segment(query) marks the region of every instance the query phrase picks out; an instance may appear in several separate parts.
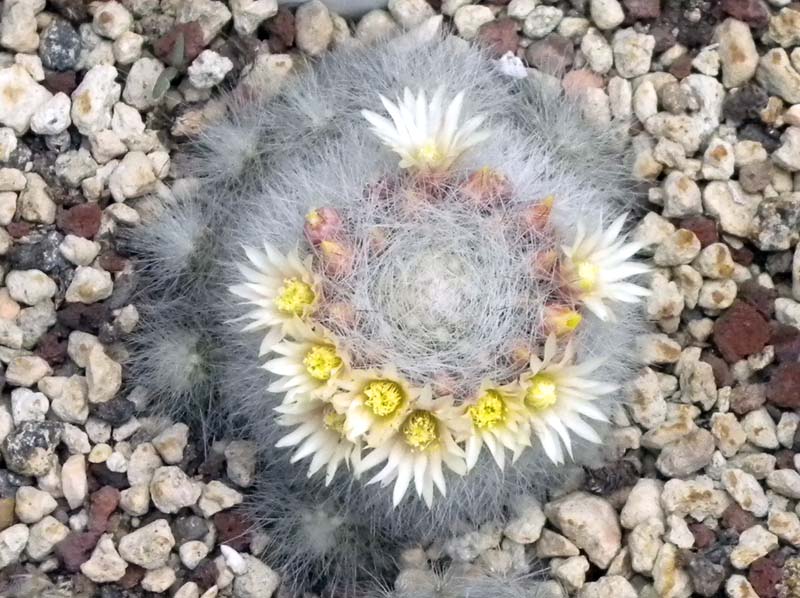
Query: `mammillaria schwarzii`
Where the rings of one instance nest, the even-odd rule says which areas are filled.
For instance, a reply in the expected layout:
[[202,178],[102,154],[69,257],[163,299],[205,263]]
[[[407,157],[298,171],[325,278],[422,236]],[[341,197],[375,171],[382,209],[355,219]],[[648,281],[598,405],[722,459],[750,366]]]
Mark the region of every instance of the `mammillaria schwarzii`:
[[135,234],[132,245],[141,257],[147,328],[133,357],[141,379],[151,381],[155,402],[203,424],[209,433],[247,434],[260,447],[259,483],[250,512],[273,540],[263,557],[282,571],[286,584],[355,596],[361,581],[391,573],[398,550],[503,520],[516,501],[545,494],[568,464],[595,461],[603,430],[635,357],[630,344],[640,329],[635,303],[647,292],[631,280],[647,268],[631,259],[639,245],[625,241],[624,224],[632,199],[625,159],[612,133],[587,126],[568,101],[531,80],[509,77],[497,62],[457,39],[396,39],[374,47],[338,51],[294,78],[278,96],[266,98],[257,89],[228,99],[229,117],[207,131],[185,163],[196,184],[185,186],[151,225]]

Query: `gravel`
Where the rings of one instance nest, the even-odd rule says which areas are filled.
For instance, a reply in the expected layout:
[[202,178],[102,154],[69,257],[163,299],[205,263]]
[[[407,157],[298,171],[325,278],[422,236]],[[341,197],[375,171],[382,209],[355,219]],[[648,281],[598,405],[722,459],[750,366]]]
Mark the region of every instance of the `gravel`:
[[[797,454],[800,399],[800,81],[800,12],[782,0],[694,0],[683,5],[655,0],[444,2],[397,0],[348,24],[318,0],[288,10],[273,0],[129,0],[100,2],[6,2],[0,20],[0,250],[4,283],[0,291],[0,352],[5,390],[0,408],[0,595],[11,576],[63,595],[137,596],[150,591],[185,598],[294,596],[256,550],[224,544],[224,518],[238,509],[255,483],[255,444],[226,438],[207,448],[183,423],[148,417],[126,378],[124,339],[138,324],[138,311],[126,296],[130,266],[116,233],[151,216],[151,194],[163,194],[181,173],[170,164],[185,139],[203,131],[224,88],[243,89],[261,79],[274,93],[293,67],[338,47],[373,40],[443,12],[458,36],[486,44],[499,58],[509,50],[538,71],[561,77],[590,120],[623,122],[632,143],[632,168],[647,199],[634,233],[655,266],[645,313],[654,330],[640,339],[641,370],[629,386],[608,447],[609,465],[553,492],[549,501],[515,503],[503,528],[468,530],[425,547],[422,560],[400,560],[404,580],[444,553],[466,567],[491,565],[499,573],[529,573],[526,553],[541,560],[561,586],[556,595],[583,598],[689,595],[772,598],[777,583],[796,588],[800,540],[800,458]],[[633,476],[599,490],[588,481],[632,466]]]

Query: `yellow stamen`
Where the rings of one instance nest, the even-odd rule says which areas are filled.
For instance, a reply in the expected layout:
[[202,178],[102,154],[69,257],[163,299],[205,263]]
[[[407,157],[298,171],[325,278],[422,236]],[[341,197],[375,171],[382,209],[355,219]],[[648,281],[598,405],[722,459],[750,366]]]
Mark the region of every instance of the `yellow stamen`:
[[416,151],[415,160],[418,162],[428,165],[436,165],[444,158],[444,154],[433,141],[430,141],[423,145]]
[[337,413],[332,406],[329,405],[325,407],[323,415],[323,423],[327,429],[333,430],[341,435],[344,433],[345,415]]
[[403,402],[405,398],[405,393],[401,386],[396,382],[389,380],[375,380],[368,383],[361,392],[365,398],[364,403],[372,412],[375,416],[384,417],[391,416],[396,412]]
[[468,408],[468,412],[475,427],[482,429],[490,428],[504,422],[506,418],[506,407],[499,391],[490,389],[483,394],[474,405]]
[[322,218],[319,213],[318,210],[314,209],[307,214],[305,218],[308,223],[313,226],[319,225],[322,221]]
[[329,380],[337,369],[342,365],[342,361],[335,351],[334,347],[327,345],[314,345],[306,354],[303,361],[305,367],[308,374],[315,379],[321,381],[325,381]]
[[598,266],[588,261],[580,261],[575,263],[575,269],[577,276],[577,286],[583,291],[588,292],[594,289],[597,282],[599,271]]
[[525,401],[528,406],[536,410],[544,410],[554,405],[557,400],[557,386],[552,377],[546,374],[536,374],[530,381],[530,385],[527,389],[525,396]]
[[310,285],[296,278],[288,278],[283,281],[284,283],[275,299],[275,304],[280,311],[286,314],[301,316],[305,314],[308,309],[313,303],[316,297],[315,293]]
[[407,418],[402,427],[402,432],[406,442],[414,451],[423,451],[430,447],[438,439],[437,430],[437,424],[436,420],[430,413],[423,411],[416,411]]
[[582,315],[575,310],[564,307],[556,307],[546,307],[546,323],[549,331],[554,333],[558,336],[562,336],[572,332],[579,326],[582,320]]

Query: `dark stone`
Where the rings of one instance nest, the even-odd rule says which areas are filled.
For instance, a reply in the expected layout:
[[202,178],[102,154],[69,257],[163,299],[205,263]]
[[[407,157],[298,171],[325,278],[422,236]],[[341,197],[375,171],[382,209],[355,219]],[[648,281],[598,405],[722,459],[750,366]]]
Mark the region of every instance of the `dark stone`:
[[716,536],[715,532],[703,523],[690,523],[688,526],[694,537],[694,546],[698,549],[704,549],[713,545],[716,540]]
[[110,471],[104,463],[90,463],[88,466],[89,471],[98,483],[104,486],[110,486],[117,489],[125,489],[129,487],[129,483],[126,474]]
[[753,279],[749,279],[740,284],[738,290],[737,297],[756,308],[764,317],[768,319],[772,318],[774,311],[774,302],[777,296],[777,292],[773,289],[770,289],[761,285]]
[[[187,23],[175,24],[168,33],[154,42],[153,51],[158,58],[169,65],[179,68],[192,62],[204,49],[203,34],[200,24],[196,20]],[[173,56],[175,44],[182,36],[184,49],[182,57]]]
[[476,38],[479,43],[486,48],[490,55],[499,58],[508,52],[516,53],[517,48],[519,44],[519,35],[517,31],[517,24],[515,20],[510,18],[503,18],[483,24],[479,29]]
[[109,250],[104,251],[99,255],[98,260],[99,265],[106,271],[114,273],[123,271],[128,266],[128,260],[118,254],[114,251],[109,249]]
[[721,5],[722,10],[728,15],[737,19],[748,23],[758,28],[764,27],[768,24],[769,16],[769,11],[763,0],[722,0]]
[[41,34],[38,52],[44,67],[56,71],[68,71],[76,67],[81,49],[81,39],[77,31],[68,21],[56,17],[51,23]]
[[135,409],[134,403],[126,398],[119,396],[103,403],[96,403],[91,405],[91,411],[92,415],[109,423],[114,426],[118,426],[128,421],[134,415]]
[[634,20],[646,20],[658,18],[661,14],[660,0],[623,0],[624,6],[629,17]]
[[280,53],[294,46],[295,28],[294,14],[285,6],[281,6],[276,14],[266,22],[265,27],[269,34],[268,41],[268,45],[271,52],[276,53]]
[[794,461],[795,451],[786,449],[782,449],[775,453],[776,463],[776,469],[794,469]]
[[603,496],[607,496],[624,487],[633,486],[636,482],[640,475],[635,463],[627,460],[620,460],[608,465],[594,469],[584,468],[586,475],[584,485],[586,489],[593,493]]
[[713,353],[705,352],[702,357],[702,360],[710,365],[714,374],[715,382],[717,387],[720,388],[727,386],[733,386],[735,380],[726,361]]
[[124,589],[132,589],[138,586],[141,581],[146,574],[146,570],[143,568],[134,564],[129,563],[123,577],[115,583]]
[[64,258],[59,249],[64,236],[56,231],[51,231],[33,243],[15,245],[9,253],[7,258],[11,267],[17,270],[38,269],[48,273],[63,271],[71,268],[71,264]]
[[772,326],[772,336],[770,342],[774,347],[776,359],[779,363],[800,361],[800,330],[793,326],[774,322]]
[[119,309],[127,305],[131,302],[137,286],[135,276],[129,273],[125,273],[118,275],[115,279],[112,294],[105,302],[106,307],[111,310]]
[[119,504],[120,498],[120,493],[117,488],[110,486],[104,486],[92,493],[89,499],[90,503],[88,511],[88,530],[102,534],[109,530],[109,519],[116,509]]
[[765,160],[758,162],[750,163],[741,167],[739,171],[738,179],[745,192],[752,193],[756,193],[761,191],[770,183],[771,177],[771,164],[769,160]]
[[774,405],[786,409],[800,409],[800,363],[796,362],[787,362],[778,366],[773,370],[767,385],[767,401]]
[[78,330],[91,333],[96,334],[102,324],[109,320],[109,310],[107,306],[101,303],[96,303],[88,305],[77,303],[72,303],[57,312],[57,319],[59,323],[72,330]]
[[48,362],[52,366],[62,365],[66,360],[68,343],[66,339],[54,332],[50,332],[41,337],[34,352],[35,354]]
[[49,71],[45,73],[45,78],[42,83],[44,87],[54,94],[61,92],[70,95],[77,86],[76,74],[74,71],[58,72]]
[[700,596],[711,597],[716,595],[726,577],[726,570],[724,566],[712,562],[703,555],[688,553],[692,556],[686,555],[682,557],[687,572],[691,578],[695,594]]
[[24,222],[11,222],[8,226],[7,224],[6,230],[12,238],[16,239],[20,239],[30,234],[31,228],[29,224]]
[[747,267],[747,266],[751,265],[754,259],[754,255],[752,251],[745,246],[739,248],[733,247],[729,247],[731,255],[733,261],[739,264]]
[[239,551],[246,551],[251,543],[250,532],[252,526],[243,513],[239,511],[230,511],[221,511],[213,516],[213,522],[218,534],[217,544],[226,544]]
[[650,33],[655,39],[654,53],[659,54],[665,51],[676,44],[676,39],[674,33],[674,26],[669,22],[663,19],[658,19],[650,28]]
[[190,573],[188,581],[192,581],[200,587],[201,591],[205,591],[216,583],[217,578],[219,575],[219,571],[214,561],[210,559],[205,559]]
[[715,321],[713,331],[713,342],[726,361],[733,363],[763,349],[769,340],[771,332],[767,319],[754,307],[750,304],[737,299],[732,306],[728,309]]
[[778,598],[781,596],[779,585],[783,578],[784,560],[779,554],[774,555],[770,555],[758,559],[751,564],[747,577],[753,588],[760,598]]
[[744,122],[749,120],[760,121],[760,113],[766,106],[768,99],[768,95],[764,89],[754,84],[748,84],[728,94],[723,106],[723,115],[726,119],[737,122]]
[[750,122],[741,127],[738,131],[738,135],[740,140],[756,141],[762,145],[768,153],[773,153],[781,146],[780,135],[776,130],[767,130],[762,124],[754,122]]
[[177,544],[182,544],[188,541],[202,540],[207,534],[209,530],[209,524],[202,518],[194,515],[180,516],[172,522],[172,531]]
[[47,421],[43,422],[33,421],[27,421],[21,423],[4,441],[2,445],[2,452],[7,468],[16,473],[27,476],[43,476],[51,469],[51,457],[62,437],[63,427],[61,423]]
[[534,42],[526,49],[526,58],[530,65],[554,76],[559,76],[568,70],[574,59],[574,48],[571,40],[557,34],[552,33],[543,39]]
[[740,534],[744,531],[752,527],[758,523],[758,519],[751,513],[744,510],[737,504],[733,502],[722,512],[721,523],[724,527],[734,530]]
[[48,0],[49,6],[62,16],[70,21],[77,23],[82,23],[90,20],[87,9],[87,4],[82,0]]
[[76,572],[80,570],[80,565],[88,560],[101,534],[93,532],[80,532],[72,531],[62,541],[55,545],[54,552],[56,556],[66,570],[72,572]]
[[710,218],[702,216],[693,216],[682,219],[679,224],[679,228],[690,230],[698,237],[702,247],[718,242],[719,238],[716,221]]
[[96,203],[91,202],[87,202],[59,212],[57,220],[57,226],[65,233],[89,239],[92,239],[97,233],[99,229],[101,221],[102,211]]
[[36,483],[30,477],[17,474],[4,468],[0,468],[0,498],[14,498],[19,487],[33,485]]
[[691,74],[693,57],[689,54],[685,54],[677,59],[669,66],[669,73],[678,79],[681,80]]
[[732,411],[738,415],[743,415],[759,408],[765,404],[766,400],[766,389],[764,384],[745,384],[739,385],[732,388],[730,399],[730,406]]

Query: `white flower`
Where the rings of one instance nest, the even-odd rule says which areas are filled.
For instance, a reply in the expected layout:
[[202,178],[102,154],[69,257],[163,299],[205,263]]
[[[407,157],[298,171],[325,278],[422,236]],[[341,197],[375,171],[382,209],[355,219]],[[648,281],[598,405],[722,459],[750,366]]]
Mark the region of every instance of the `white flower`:
[[393,151],[401,157],[400,168],[414,168],[421,171],[442,171],[448,169],[464,151],[488,138],[488,132],[478,130],[485,118],[480,115],[472,117],[463,124],[459,124],[464,95],[463,90],[443,109],[444,90],[441,86],[434,94],[429,104],[424,91],[420,91],[415,98],[408,88],[404,89],[403,99],[398,98],[396,104],[381,96],[381,101],[392,120],[363,109],[362,114],[372,126],[373,132]]
[[313,454],[309,468],[308,478],[325,466],[326,470],[326,485],[331,482],[339,466],[343,464],[354,469],[357,478],[361,455],[361,444],[347,439],[343,433],[344,415],[337,413],[331,404],[320,400],[310,400],[282,405],[275,409],[282,415],[277,420],[280,425],[295,428],[292,432],[283,437],[276,443],[276,447],[290,447],[299,446],[290,459],[292,464]]
[[290,326],[291,340],[285,339],[273,347],[272,351],[280,356],[265,363],[263,367],[267,370],[282,377],[269,385],[267,391],[275,393],[285,393],[284,402],[288,403],[313,397],[327,399],[335,392],[337,380],[346,368],[346,361],[343,353],[329,336],[304,325]]
[[455,437],[463,433],[463,412],[453,405],[452,396],[432,400],[430,387],[426,387],[415,407],[404,419],[393,435],[377,446],[362,459],[358,471],[365,471],[385,462],[383,467],[368,483],[380,482],[384,487],[394,482],[393,503],[395,507],[403,500],[412,479],[418,495],[431,507],[435,486],[444,497],[447,491],[442,465],[462,476],[467,472],[463,450],[457,443]]
[[252,321],[243,330],[266,330],[267,332],[262,342],[259,355],[263,355],[268,352],[285,337],[291,327],[296,325],[313,311],[319,299],[319,285],[311,270],[311,256],[301,261],[296,249],[284,256],[273,246],[265,241],[263,251],[251,248],[244,248],[250,265],[239,264],[239,269],[245,279],[244,283],[232,286],[229,290],[254,308],[244,316]]
[[379,370],[356,370],[338,382],[341,392],[333,397],[332,401],[339,411],[346,414],[344,429],[346,436],[352,440],[363,438],[370,444],[378,444],[397,430],[410,409],[419,392],[409,386],[393,367],[386,367]]
[[469,419],[472,429],[466,443],[466,462],[469,469],[473,468],[477,462],[481,449],[485,444],[500,469],[505,467],[505,448],[513,453],[513,460],[517,459],[526,446],[530,446],[530,426],[527,412],[523,403],[521,390],[518,384],[512,384],[501,386],[495,385],[487,381],[482,384],[474,401],[467,406],[466,415]]
[[599,443],[601,439],[593,427],[581,418],[586,417],[594,420],[608,421],[607,416],[592,402],[618,389],[616,385],[592,379],[589,375],[602,365],[602,361],[597,359],[588,360],[580,364],[573,364],[575,353],[571,342],[567,344],[560,361],[555,362],[557,343],[555,335],[551,334],[546,341],[542,361],[534,356],[530,364],[530,371],[523,375],[521,381],[525,406],[528,410],[531,425],[549,458],[555,463],[564,463],[563,444],[568,454],[572,457],[570,431],[591,442]]
[[643,263],[628,261],[643,245],[634,242],[626,243],[624,238],[618,238],[627,215],[621,215],[604,232],[600,226],[591,234],[587,236],[583,223],[579,221],[575,239],[571,247],[561,247],[564,255],[563,271],[568,281],[586,307],[602,320],[614,320],[614,314],[604,301],[611,300],[633,303],[649,294],[649,290],[632,283],[622,281],[626,278],[648,272],[650,268]]

